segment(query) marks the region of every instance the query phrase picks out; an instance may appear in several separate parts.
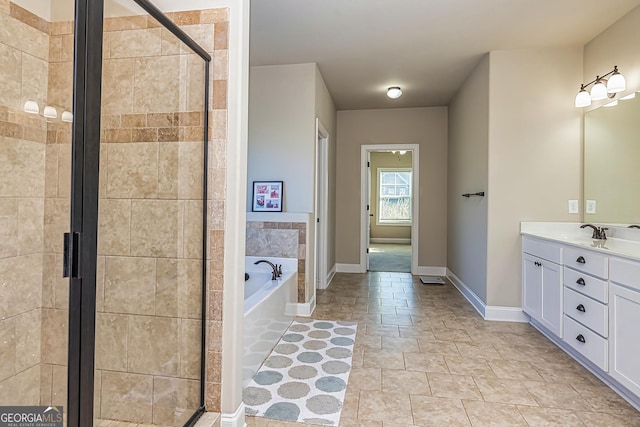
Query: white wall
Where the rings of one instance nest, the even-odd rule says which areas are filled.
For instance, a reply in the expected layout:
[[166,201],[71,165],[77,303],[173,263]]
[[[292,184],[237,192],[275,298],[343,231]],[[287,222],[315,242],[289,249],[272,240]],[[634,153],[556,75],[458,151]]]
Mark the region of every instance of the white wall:
[[419,174],[419,195],[420,205],[418,258],[419,266],[428,267],[446,267],[447,198],[446,191],[447,167],[447,107],[430,107],[422,108],[339,111],[337,123],[338,140],[337,145],[336,179],[339,184],[336,190],[336,259],[338,263],[353,264],[360,264],[360,158],[362,145],[385,144],[416,144],[420,145]]
[[487,240],[487,201],[489,196],[482,198],[478,197],[464,198],[461,194],[487,190],[488,179],[489,109],[489,55],[487,54],[468,78],[451,102],[449,108],[448,177],[448,223],[447,256],[448,268],[480,298],[486,302]]
[[252,182],[258,180],[284,180],[283,212],[314,212],[314,191],[315,127],[315,63],[288,65],[250,67],[249,108],[249,127],[247,211],[251,211]]

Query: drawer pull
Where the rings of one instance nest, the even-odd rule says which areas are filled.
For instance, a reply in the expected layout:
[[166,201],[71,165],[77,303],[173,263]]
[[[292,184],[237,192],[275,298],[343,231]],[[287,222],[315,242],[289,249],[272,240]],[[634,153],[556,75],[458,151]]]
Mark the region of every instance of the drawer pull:
[[585,264],[586,262],[585,258],[583,256],[579,256],[576,260],[577,263]]
[[581,334],[579,334],[576,338],[576,340],[582,343],[586,343],[586,341],[583,335]]
[[586,310],[583,304],[580,304],[575,308],[579,311],[584,313],[585,311],[586,313]]
[[578,285],[585,286],[586,284],[583,278],[579,278],[576,282]]

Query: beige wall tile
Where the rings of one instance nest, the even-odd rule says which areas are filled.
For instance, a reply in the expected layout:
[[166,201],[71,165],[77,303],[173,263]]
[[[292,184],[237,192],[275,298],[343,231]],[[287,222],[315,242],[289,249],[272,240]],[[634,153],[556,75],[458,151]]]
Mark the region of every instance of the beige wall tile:
[[58,63],[53,63],[49,64],[48,89],[47,98],[49,105],[63,106],[70,111],[72,105],[73,85],[73,64],[70,62],[62,62]]
[[94,418],[101,418],[101,406],[102,384],[102,370],[95,370],[94,379]]
[[127,371],[127,338],[128,332],[129,316],[125,315],[104,313],[97,313],[96,322],[96,369],[103,369],[117,371]]
[[58,187],[58,150],[66,146],[54,144],[47,144],[45,151],[45,197],[57,197]]
[[0,74],[2,77],[2,91],[0,91],[0,104],[15,108],[20,108],[22,99],[21,95],[22,87],[22,75],[20,71],[22,64],[22,56],[20,51],[4,44],[0,42]]
[[202,260],[190,260],[184,259],[178,261],[178,317],[183,318],[200,319],[202,309],[201,305],[202,293]]
[[[192,23],[198,25],[185,25],[180,27],[202,47],[208,52],[213,52],[214,48],[214,23],[201,24],[194,22]],[[190,49],[186,51],[191,52]]]
[[202,346],[201,341],[201,329],[202,321],[193,319],[180,319],[180,357],[179,376],[183,378],[188,378],[198,380],[200,379],[201,355]]
[[154,307],[156,272],[156,259],[144,258],[107,257],[105,267],[104,311],[115,313],[144,314],[154,315]]
[[162,41],[160,28],[146,29],[135,29],[124,31],[117,31],[109,33],[108,36],[110,39],[110,58],[137,58],[143,56],[158,56],[162,54]]
[[270,256],[292,258],[297,258],[298,252],[298,230],[247,229],[246,254],[249,256]]
[[[54,287],[55,295],[55,308],[60,309],[68,309],[69,305],[69,279],[63,277],[62,272],[63,258],[63,254],[56,254],[55,270],[55,289]],[[49,274],[53,274],[50,271]]]
[[15,367],[16,373],[36,365],[40,363],[41,355],[41,309],[35,309],[17,316],[15,322],[15,348],[16,354]]
[[212,22],[215,23],[224,22],[229,20],[229,8],[218,8],[216,9],[209,9],[201,11],[201,22],[206,23]]
[[56,261],[56,255],[44,253],[43,256],[42,281],[42,307],[51,308],[55,308],[55,291],[56,283],[58,278],[56,273],[58,270],[59,266]]
[[100,312],[104,311],[104,304],[105,272],[106,256],[98,256],[97,262],[96,275],[96,311]]
[[180,54],[182,42],[174,35],[170,32],[164,28],[161,29],[162,47],[162,55],[176,55]]
[[52,384],[53,378],[52,369],[52,365],[45,364],[41,364],[40,389],[40,405],[44,405],[51,406]]
[[98,244],[98,254],[103,255],[122,256],[126,256],[130,254],[130,236],[131,214],[131,200],[127,199],[108,199],[104,198],[99,200],[99,215]]
[[204,168],[203,153],[203,142],[181,142],[179,145],[179,152],[178,191],[179,199],[190,199],[201,200],[203,188],[203,166]]
[[228,50],[216,50],[213,54],[212,68],[211,73],[213,80],[228,80]]
[[178,257],[182,242],[181,211],[178,201],[168,200],[132,200],[131,232],[131,255],[138,256],[166,257],[173,258]]
[[179,266],[180,260],[176,259],[169,259],[159,258],[157,261],[157,271],[155,301],[155,314],[158,316],[165,316],[176,317],[178,313],[178,288],[181,284],[179,276]]
[[61,21],[59,22],[52,22],[50,25],[50,34],[52,35],[73,34],[73,21]]
[[58,406],[65,406],[67,403],[67,380],[68,376],[67,367],[63,365],[52,365],[52,391],[51,404]]
[[8,138],[0,137],[0,182],[0,195],[5,197],[9,196],[20,197],[42,197],[44,193],[45,149],[44,144],[29,141],[15,140]]
[[204,101],[203,96],[205,82],[204,65],[204,61],[198,56],[194,54],[185,56],[181,56],[182,65],[181,70],[181,92],[183,96],[180,104],[183,111],[204,111]]
[[10,406],[34,405],[39,402],[40,394],[40,366],[38,365],[0,382],[0,396],[2,396],[2,404]]
[[127,346],[128,356],[128,371],[138,373],[173,376],[177,376],[179,371],[179,319],[142,316],[130,316],[129,331]]
[[221,50],[228,49],[228,43],[229,35],[228,37],[229,26],[228,22],[220,22],[215,24],[215,50]]
[[21,255],[37,253],[41,253],[43,249],[44,229],[44,198],[19,199],[18,206],[18,238],[19,252]]
[[5,14],[9,14],[10,12],[10,0],[0,0],[0,12]]
[[57,197],[70,198],[71,182],[71,144],[57,144],[59,148],[58,155],[57,191]]
[[14,18],[0,13],[0,43],[4,43],[17,49],[25,52],[44,60],[48,60],[49,36],[41,31],[21,22]]
[[13,198],[0,198],[0,257],[4,258],[18,255],[18,218],[17,214],[18,200]]
[[70,203],[69,199],[57,198],[47,198],[45,201],[45,212],[44,219],[45,223],[44,234],[44,251],[50,253],[63,253],[63,241],[61,237],[69,228],[69,223]]
[[12,2],[10,4],[10,15],[20,21],[46,34],[50,33],[49,32],[49,22],[35,14],[27,10]]
[[202,243],[203,233],[202,221],[204,213],[202,201],[186,201],[182,202],[184,207],[183,236],[184,247],[183,254],[183,258],[202,259],[203,255],[203,241]]
[[177,56],[168,56],[164,57],[156,57],[138,58],[134,59],[135,67],[135,71],[133,106],[133,111],[138,113],[155,112],[164,112],[177,111],[179,107],[180,85],[180,58]]
[[161,378],[155,377],[153,385],[153,423],[160,425],[184,425],[194,411],[199,407],[200,381],[171,378]]
[[28,100],[26,99],[37,101],[44,109],[44,104],[48,97],[48,62],[24,53],[22,55],[22,100]]
[[42,333],[41,337],[42,358],[42,362],[52,364],[63,365],[67,363],[68,326],[68,310],[62,309],[42,309]]
[[214,110],[210,112],[211,116],[210,125],[213,126],[209,136],[213,139],[227,139],[227,110]]
[[0,381],[7,379],[15,374],[16,338],[15,331],[15,317],[11,318],[0,320]]
[[0,259],[0,276],[2,279],[0,286],[0,319],[12,316],[38,308],[41,304],[42,292],[42,254],[30,255]]
[[142,29],[146,28],[148,24],[148,16],[144,15],[136,15],[134,16],[129,16],[106,18],[104,22],[104,31],[109,32],[125,30],[129,30]]
[[102,105],[102,114],[131,113],[133,110],[133,93],[134,63],[134,59],[108,59],[103,61]]
[[138,143],[134,144],[108,144],[107,159],[107,196],[111,198],[143,198],[156,197],[158,190],[158,145],[154,143]]
[[179,142],[159,142],[158,165],[158,197],[164,199],[178,199],[178,174],[180,165]]
[[102,374],[101,416],[105,419],[112,419],[132,422],[137,423],[152,423],[152,407],[153,377],[149,375],[143,375],[105,371]]

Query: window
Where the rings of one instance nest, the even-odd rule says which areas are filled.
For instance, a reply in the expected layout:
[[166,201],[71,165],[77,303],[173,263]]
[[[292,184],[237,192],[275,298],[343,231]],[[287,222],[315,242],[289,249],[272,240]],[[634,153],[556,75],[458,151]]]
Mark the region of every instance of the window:
[[378,207],[377,224],[382,225],[407,225],[412,223],[412,171],[409,167],[400,169],[378,168]]

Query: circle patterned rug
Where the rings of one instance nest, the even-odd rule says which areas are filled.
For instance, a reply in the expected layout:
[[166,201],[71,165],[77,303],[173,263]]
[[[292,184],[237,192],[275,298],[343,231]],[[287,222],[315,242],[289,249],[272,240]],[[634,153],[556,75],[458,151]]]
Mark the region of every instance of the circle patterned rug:
[[247,415],[287,421],[324,425],[338,425],[342,408],[352,361],[353,348],[357,330],[357,323],[299,318],[293,321],[243,392],[243,397]]

